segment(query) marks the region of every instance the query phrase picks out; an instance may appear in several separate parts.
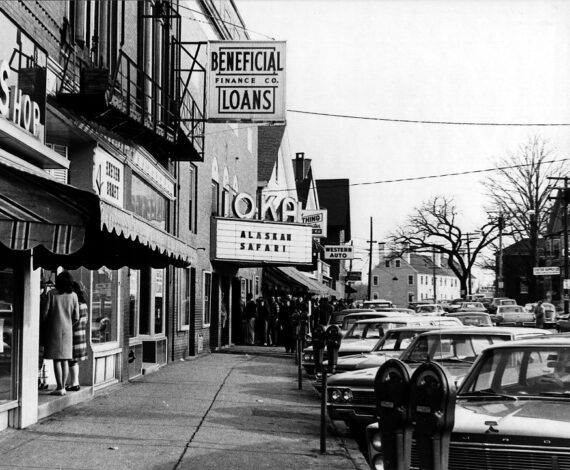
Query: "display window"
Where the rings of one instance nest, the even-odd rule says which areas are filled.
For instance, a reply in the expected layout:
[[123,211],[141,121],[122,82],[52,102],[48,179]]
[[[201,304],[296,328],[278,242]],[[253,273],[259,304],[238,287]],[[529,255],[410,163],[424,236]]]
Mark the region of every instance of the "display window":
[[11,401],[15,399],[14,384],[16,357],[15,357],[17,349],[16,345],[17,341],[14,306],[15,279],[13,270],[9,268],[0,270],[0,404]]
[[165,334],[164,304],[165,292],[165,269],[157,269],[147,268],[137,271],[131,269],[130,296],[131,301],[130,310],[133,312],[132,317],[134,321],[138,316],[138,322],[136,326],[131,329],[133,336],[138,335],[152,336]]
[[91,271],[85,268],[70,271],[75,281],[81,281],[85,287],[87,293],[88,307],[90,314],[91,333],[90,333],[92,345],[113,342],[118,340],[118,328],[119,324],[118,313],[118,306],[119,294],[118,290],[119,278],[119,271],[107,269],[105,266],[97,270]]

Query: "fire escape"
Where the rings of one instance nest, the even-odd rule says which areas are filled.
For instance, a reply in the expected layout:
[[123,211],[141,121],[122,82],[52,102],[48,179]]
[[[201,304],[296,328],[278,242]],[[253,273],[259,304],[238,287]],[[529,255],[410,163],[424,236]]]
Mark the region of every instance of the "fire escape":
[[154,78],[123,49],[119,51],[116,62],[108,68],[98,66],[90,60],[85,60],[73,47],[69,47],[64,61],[58,96],[59,103],[122,137],[142,145],[154,154],[179,161],[202,161],[204,153],[205,108],[206,96],[206,71],[198,59],[202,51],[203,43],[181,43],[179,39],[181,32],[180,16],[168,2],[157,2],[152,15],[144,17],[146,21],[159,18],[167,25],[168,37],[162,51],[154,51],[163,59],[163,79],[161,84]]

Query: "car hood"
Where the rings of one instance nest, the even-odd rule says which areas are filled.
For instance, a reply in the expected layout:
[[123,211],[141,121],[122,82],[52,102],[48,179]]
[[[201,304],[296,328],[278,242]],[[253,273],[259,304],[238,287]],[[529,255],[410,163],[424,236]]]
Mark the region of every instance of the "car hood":
[[529,444],[528,438],[532,438],[536,444],[545,445],[544,439],[550,440],[550,445],[554,446],[561,445],[568,446],[570,442],[570,400],[530,399],[525,398],[514,401],[501,401],[490,399],[481,400],[477,399],[459,399],[456,406],[455,421],[453,433],[457,435],[470,435],[470,442],[476,442],[479,435],[486,443],[499,442],[504,443],[505,436],[511,437],[509,445],[522,444]]
[[[380,366],[367,368],[336,374],[328,378],[328,386],[340,386],[373,388],[376,374]],[[451,377],[452,380],[458,380],[464,376],[471,366],[471,363],[459,363],[455,364],[443,363],[443,365]],[[416,369],[421,363],[408,364],[408,365],[412,371]]]
[[344,371],[357,370],[380,366],[389,359],[398,356],[402,351],[394,351],[387,354],[362,354],[346,356],[339,359],[337,365],[337,371]]

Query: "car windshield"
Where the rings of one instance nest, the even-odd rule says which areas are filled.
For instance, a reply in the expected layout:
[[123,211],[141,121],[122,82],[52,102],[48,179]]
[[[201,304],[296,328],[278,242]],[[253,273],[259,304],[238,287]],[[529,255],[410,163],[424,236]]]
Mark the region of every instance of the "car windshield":
[[389,331],[381,342],[380,342],[374,347],[373,351],[397,351],[406,349],[413,339],[418,333],[414,331],[404,331],[400,332],[394,331]]
[[472,363],[482,350],[495,343],[504,341],[510,338],[499,335],[478,335],[456,334],[447,334],[443,333],[439,335],[428,335],[417,338],[414,344],[409,347],[401,356],[401,361],[414,363],[419,362],[424,362],[429,360],[447,362],[467,362]]
[[512,397],[545,396],[570,399],[570,347],[554,347],[545,345],[522,348],[512,348],[491,350],[485,353],[482,359],[466,379],[459,392],[461,397],[480,396],[501,394]]
[[390,329],[400,328],[406,326],[406,322],[378,322],[376,323],[356,323],[345,336],[344,339],[377,339],[382,338],[387,330]]
[[458,317],[459,319],[464,325],[469,326],[492,326],[492,322],[490,318],[485,315],[466,315]]

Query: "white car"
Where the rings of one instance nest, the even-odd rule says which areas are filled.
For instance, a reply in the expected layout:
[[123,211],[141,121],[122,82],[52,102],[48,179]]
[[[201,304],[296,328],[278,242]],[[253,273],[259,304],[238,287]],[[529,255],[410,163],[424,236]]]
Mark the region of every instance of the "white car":
[[417,314],[428,315],[441,315],[445,312],[443,306],[439,304],[424,304],[422,305],[418,305],[415,310],[416,315]]
[[529,312],[519,305],[499,305],[493,318],[497,326],[503,326],[510,325],[515,326],[535,326],[535,317],[533,312]]

